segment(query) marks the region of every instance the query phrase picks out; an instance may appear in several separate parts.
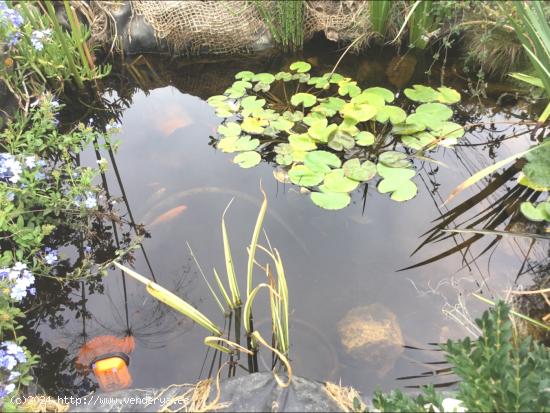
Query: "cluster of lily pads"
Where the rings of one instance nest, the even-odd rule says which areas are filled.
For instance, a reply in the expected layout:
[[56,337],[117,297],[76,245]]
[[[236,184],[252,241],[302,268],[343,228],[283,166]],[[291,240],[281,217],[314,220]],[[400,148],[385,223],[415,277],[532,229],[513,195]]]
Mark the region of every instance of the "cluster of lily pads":
[[209,97],[208,102],[224,120],[218,128],[217,148],[226,153],[237,153],[233,161],[244,168],[254,167],[264,158],[273,160],[285,169],[291,182],[311,191],[311,201],[324,209],[342,209],[350,203],[350,193],[361,184],[379,176],[378,192],[391,194],[391,200],[406,201],[416,196],[417,188],[412,179],[416,174],[411,158],[412,153],[433,149],[438,145],[451,146],[464,134],[464,128],[450,120],[454,113],[449,105],[459,102],[461,97],[456,90],[446,87],[435,88],[419,85],[403,90],[409,102],[405,102],[410,109],[408,114],[401,106],[393,105],[397,95],[384,87],[371,87],[363,90],[352,79],[333,72],[318,76],[310,76],[311,64],[301,61],[290,64],[289,72],[282,71],[276,74],[242,71],[235,75],[236,81],[221,95]]

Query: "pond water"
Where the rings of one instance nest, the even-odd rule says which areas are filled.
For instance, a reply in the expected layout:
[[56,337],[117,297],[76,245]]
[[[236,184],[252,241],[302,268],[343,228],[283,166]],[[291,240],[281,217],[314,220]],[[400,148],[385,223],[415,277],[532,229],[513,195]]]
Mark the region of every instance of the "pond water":
[[[495,298],[514,282],[526,259],[543,260],[548,254],[548,243],[517,238],[504,238],[476,261],[468,265],[495,237],[489,236],[476,241],[467,252],[455,253],[426,265],[399,271],[453,247],[469,236],[459,235],[426,245],[411,257],[437,218],[484,187],[486,181],[469,189],[447,207],[441,205],[452,189],[475,171],[526,147],[530,136],[502,139],[523,130],[507,123],[525,117],[524,103],[493,97],[469,100],[466,85],[448,69],[446,80],[461,90],[464,98],[456,121],[460,123],[484,123],[465,136],[455,149],[441,149],[432,156],[447,166],[416,160],[418,196],[401,204],[378,192],[374,184],[356,189],[350,206],[338,212],[319,209],[295,185],[278,183],[273,176],[276,164],[264,162],[252,169],[242,169],[232,163],[233,156],[216,150],[211,138],[221,120],[204,100],[210,95],[219,94],[232,83],[234,74],[243,69],[273,72],[294,60],[275,56],[262,57],[188,63],[149,58],[126,63],[105,82],[104,101],[113,106],[122,105],[119,149],[112,160],[103,149],[101,153],[111,164],[105,176],[111,197],[125,196],[135,221],[144,224],[150,235],[143,243],[150,269],[141,250],[135,251],[135,269],[148,277],[152,268],[158,283],[184,297],[221,326],[225,320],[208,291],[186,245],[188,241],[206,274],[212,281],[212,269],[225,270],[221,232],[221,216],[229,201],[234,198],[226,218],[241,287],[245,285],[246,252],[261,202],[260,182],[266,192],[269,204],[264,226],[270,241],[283,257],[290,295],[291,319],[291,357],[295,374],[319,380],[340,381],[365,393],[428,382],[449,382],[449,376],[424,380],[397,380],[441,367],[442,355],[430,344],[465,336],[469,332],[443,313],[470,292],[480,290],[489,298]],[[85,336],[120,335],[130,328],[136,339],[136,348],[131,357],[130,369],[136,389],[194,382],[209,375],[212,351],[205,362],[204,330],[155,301],[131,279],[126,279],[126,290],[120,273],[112,270],[103,282],[103,290],[86,286],[84,298],[79,283],[63,289],[71,304],[63,302],[53,315],[37,309],[26,329],[33,348],[43,359],[38,373],[39,383],[49,394],[83,394],[96,387],[74,367],[74,360]],[[338,331],[338,324],[352,308],[379,304],[396,316],[405,346],[401,351],[357,356],[347,353]],[[379,54],[345,57],[338,72],[356,78],[361,86],[378,85],[397,90],[414,83],[439,83],[441,74],[436,67],[432,77],[425,74],[428,64],[409,56],[403,59]],[[516,185],[513,179],[475,204],[463,215],[474,216]],[[306,54],[318,72],[330,71],[340,53],[326,55]],[[109,111],[89,111],[90,106],[73,103],[67,118],[82,116],[110,117]],[[254,309],[255,322],[265,331],[268,324],[267,301],[258,300]],[[475,317],[485,305],[470,298],[464,303]],[[93,151],[82,154],[81,163],[91,165],[97,162]],[[127,206],[120,198],[114,208],[128,218]],[[264,350],[260,370],[270,365],[271,358]],[[461,226],[462,216],[448,226]],[[50,317],[63,317],[57,324]],[[262,281],[258,272],[255,282]]]

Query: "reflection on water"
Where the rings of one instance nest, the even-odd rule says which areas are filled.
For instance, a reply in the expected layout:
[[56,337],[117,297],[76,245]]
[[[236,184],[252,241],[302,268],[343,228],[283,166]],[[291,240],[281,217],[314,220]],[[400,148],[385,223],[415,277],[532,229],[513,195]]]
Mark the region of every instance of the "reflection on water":
[[[265,226],[272,245],[278,248],[285,264],[291,304],[291,356],[296,374],[322,380],[339,380],[367,392],[404,385],[395,378],[438,368],[441,352],[415,350],[473,331],[464,315],[467,310],[476,315],[483,305],[464,298],[466,293],[479,290],[495,299],[525,271],[527,259],[541,262],[548,256],[548,242],[508,237],[477,237],[474,243],[469,235],[443,233],[431,222],[435,219],[449,227],[463,227],[483,217],[489,228],[502,228],[519,220],[512,207],[530,193],[519,193],[510,173],[488,189],[484,180],[448,206],[441,205],[453,187],[494,160],[508,156],[529,144],[523,127],[507,124],[525,115],[519,107],[497,107],[494,100],[462,103],[455,122],[477,124],[454,149],[441,149],[434,157],[447,166],[417,161],[419,195],[407,203],[396,203],[377,193],[374,185],[353,193],[351,206],[337,213],[316,208],[296,187],[273,180],[274,165],[264,162],[254,169],[241,169],[231,162],[231,157],[214,149],[211,137],[220,121],[203,99],[220,93],[232,83],[234,73],[245,69],[274,72],[293,59],[272,56],[249,60],[192,64],[182,61],[139,66],[139,78],[123,69],[107,81],[104,102],[122,121],[119,150],[113,158],[101,149],[100,155],[111,160],[103,185],[119,202],[112,207],[130,222],[127,236],[142,232],[138,224],[146,224],[143,248],[132,253],[137,272],[154,276],[160,284],[193,303],[220,326],[225,321],[198,276],[185,242],[189,242],[204,269],[224,268],[220,221],[227,202],[235,198],[226,218],[238,275],[243,280],[247,247],[261,200],[260,180],[270,200]],[[130,366],[136,388],[155,387],[198,380],[205,359],[204,331],[148,296],[141,286],[113,271],[102,282],[70,283],[48,297],[51,307],[30,313],[25,332],[33,350],[43,358],[38,373],[40,384],[51,394],[83,394],[95,388],[93,382],[74,369],[74,359],[87,336],[132,334],[137,339]],[[341,341],[338,326],[352,310],[377,305],[399,326],[405,348],[376,354],[395,356],[395,360],[371,360],[367,357],[355,357]],[[359,79],[364,87],[374,84],[394,88],[428,81],[424,74],[428,66],[421,60],[376,55],[361,57],[347,56],[338,71]],[[113,112],[76,104],[67,118],[93,115],[99,125],[112,117]],[[260,328],[269,326],[267,306],[257,303],[254,314]],[[316,58],[320,71],[329,71],[337,58],[337,54]],[[126,238],[113,234],[113,227],[104,229],[114,248]],[[97,155],[92,151],[82,155],[82,163],[95,164]],[[460,328],[446,316],[453,316],[466,327]],[[476,198],[475,193],[484,190],[484,195]],[[263,365],[270,366],[267,354]]]

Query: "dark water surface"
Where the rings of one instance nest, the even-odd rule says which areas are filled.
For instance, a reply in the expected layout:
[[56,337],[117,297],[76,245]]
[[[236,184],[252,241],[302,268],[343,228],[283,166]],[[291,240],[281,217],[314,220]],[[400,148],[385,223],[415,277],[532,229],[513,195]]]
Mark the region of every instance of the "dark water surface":
[[[222,93],[239,70],[274,71],[292,61],[274,57],[188,64],[181,61],[160,63],[149,57],[150,69],[142,60],[110,77],[104,97],[112,103],[126,98],[127,107],[121,114],[120,146],[115,160],[135,221],[145,224],[151,235],[143,244],[158,282],[187,299],[221,326],[225,320],[206,288],[186,245],[188,241],[210,280],[213,266],[225,274],[220,222],[222,213],[231,198],[235,198],[226,218],[241,288],[245,289],[246,252],[261,201],[260,180],[268,196],[269,206],[264,225],[272,245],[280,251],[285,265],[291,304],[291,356],[295,373],[313,379],[339,381],[364,392],[421,383],[417,380],[397,381],[400,376],[415,375],[431,369],[424,362],[442,361],[441,353],[405,348],[401,354],[388,351],[387,359],[355,358],[344,350],[336,325],[353,308],[379,303],[396,316],[406,346],[434,349],[428,344],[464,336],[469,332],[443,314],[444,305],[455,306],[461,295],[481,288],[486,297],[495,298],[514,282],[531,241],[507,237],[473,264],[466,265],[460,252],[422,267],[398,271],[446,250],[462,240],[460,236],[430,244],[411,257],[435,219],[449,208],[441,206],[453,187],[479,169],[526,147],[528,136],[497,142],[505,135],[515,133],[511,125],[497,123],[492,131],[490,122],[512,121],[523,115],[522,102],[500,107],[494,99],[469,99],[465,88],[457,121],[463,123],[487,122],[466,135],[455,149],[441,149],[433,156],[448,167],[416,160],[418,195],[407,203],[396,203],[370,185],[364,203],[364,187],[354,191],[351,205],[342,211],[326,211],[316,207],[296,186],[279,184],[272,176],[276,165],[263,162],[253,169],[242,169],[230,162],[234,155],[221,153],[210,142],[220,120],[204,100],[210,95]],[[127,311],[120,273],[112,271],[104,281],[104,293],[87,294],[85,308],[89,317],[83,321],[80,289],[73,292],[77,306],[63,309],[64,325],[52,328],[45,321],[36,325],[35,336],[52,346],[41,346],[44,370],[40,383],[50,394],[86,392],[92,388],[74,369],[73,359],[83,342],[83,335],[122,335],[129,326],[138,341],[129,366],[137,389],[192,382],[207,375],[211,358],[200,376],[205,355],[204,330],[155,302],[139,284],[127,279]],[[385,85],[397,90],[415,82],[439,84],[440,72],[430,78],[424,73],[428,65],[405,58],[405,67],[391,72],[399,58],[378,55],[346,58],[338,71],[360,80],[360,86]],[[338,53],[327,56],[307,56],[321,73],[331,70]],[[259,300],[255,306],[255,320],[264,331],[268,324],[267,302]],[[469,215],[474,215],[516,183],[512,180],[490,197],[474,205]],[[540,240],[528,251],[533,260],[546,257],[549,245]],[[112,165],[107,173],[111,196],[122,196]],[[471,261],[494,237],[488,236],[477,242],[465,256]],[[183,213],[151,226],[157,217],[178,206],[185,206]],[[146,276],[150,274],[142,254],[136,251],[135,269]],[[478,315],[484,305],[469,297],[465,302],[472,316]],[[451,208],[480,190],[483,183],[463,193]],[[445,81],[464,87],[448,67]],[[95,164],[94,153],[84,153],[82,163]],[[264,350],[261,370],[272,361]],[[124,203],[118,202],[120,213],[127,214]],[[254,283],[264,282],[259,271]],[[449,227],[459,226],[460,220]]]

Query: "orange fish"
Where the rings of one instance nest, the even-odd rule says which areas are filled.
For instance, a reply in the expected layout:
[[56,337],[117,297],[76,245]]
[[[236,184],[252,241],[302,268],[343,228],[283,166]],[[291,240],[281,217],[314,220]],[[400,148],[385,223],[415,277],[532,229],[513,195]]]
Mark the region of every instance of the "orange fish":
[[187,209],[187,205],[183,205],[176,207],[164,213],[155,219],[150,225],[151,226],[157,225],[157,224],[171,220],[179,215]]
[[119,353],[129,354],[135,349],[135,339],[131,336],[125,336],[123,339],[115,336],[98,336],[86,342],[81,348],[76,359],[76,363],[79,368],[88,369],[92,363],[97,358],[110,353]]

